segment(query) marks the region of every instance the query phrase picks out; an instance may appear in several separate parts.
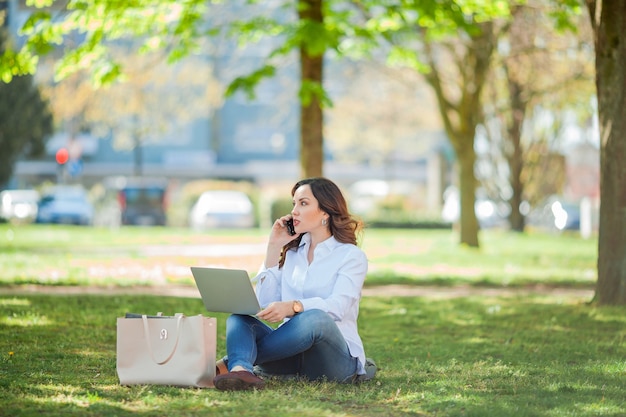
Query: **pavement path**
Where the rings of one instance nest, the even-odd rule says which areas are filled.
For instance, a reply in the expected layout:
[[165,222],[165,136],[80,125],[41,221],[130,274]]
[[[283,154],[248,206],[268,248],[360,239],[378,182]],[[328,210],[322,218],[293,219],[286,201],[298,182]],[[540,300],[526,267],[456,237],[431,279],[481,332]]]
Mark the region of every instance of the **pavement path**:
[[[364,297],[423,297],[437,299],[448,299],[473,296],[488,296],[492,297],[503,296],[513,297],[527,295],[542,295],[589,301],[593,298],[594,289],[567,288],[540,286],[525,288],[491,288],[464,286],[443,287],[425,286],[385,285],[386,286],[365,287],[362,293]],[[24,295],[42,293],[56,295],[151,295],[183,297],[199,297],[198,291],[195,287],[187,285],[164,285],[123,287],[119,286],[111,287],[87,286],[56,286],[24,285],[22,286],[0,287],[0,296],[13,295]]]

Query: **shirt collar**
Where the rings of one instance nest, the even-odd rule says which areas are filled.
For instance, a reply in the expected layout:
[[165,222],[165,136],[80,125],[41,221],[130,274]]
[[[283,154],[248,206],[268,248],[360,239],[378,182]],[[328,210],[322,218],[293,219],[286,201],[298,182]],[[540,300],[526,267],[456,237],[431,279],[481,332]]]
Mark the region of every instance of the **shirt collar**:
[[[322,248],[327,251],[330,252],[337,246],[340,244],[332,234],[329,238],[318,244],[317,248]],[[306,245],[310,245],[311,241],[311,237],[309,233],[305,233],[302,237],[300,242],[299,247]]]

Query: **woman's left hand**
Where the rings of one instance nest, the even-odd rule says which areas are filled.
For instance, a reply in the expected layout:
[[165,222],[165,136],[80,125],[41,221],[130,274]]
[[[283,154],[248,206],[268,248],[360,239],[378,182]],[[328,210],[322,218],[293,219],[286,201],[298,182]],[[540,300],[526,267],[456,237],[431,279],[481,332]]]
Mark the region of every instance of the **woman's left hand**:
[[270,304],[264,309],[256,315],[261,319],[273,323],[281,322],[283,320],[287,317],[291,317],[294,313],[293,308],[293,303],[281,301],[282,302],[274,302]]

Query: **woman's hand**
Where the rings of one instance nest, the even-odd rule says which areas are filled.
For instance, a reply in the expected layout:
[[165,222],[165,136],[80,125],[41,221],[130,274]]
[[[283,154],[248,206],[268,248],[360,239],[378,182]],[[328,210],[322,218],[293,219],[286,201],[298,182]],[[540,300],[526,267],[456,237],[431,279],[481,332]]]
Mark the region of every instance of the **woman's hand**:
[[267,307],[257,314],[257,317],[268,322],[273,323],[277,323],[283,321],[285,318],[294,316],[293,306],[293,302],[285,301],[279,302],[274,302],[268,305]]
[[298,234],[291,236],[285,223],[293,217],[290,215],[286,215],[279,218],[273,223],[268,242],[264,265],[269,268],[278,264],[281,252],[284,245],[297,238]]
[[279,218],[274,222],[271,230],[269,239],[271,243],[277,244],[281,247],[298,237],[297,232],[295,235],[291,235],[287,226],[288,221],[292,220],[292,215],[286,215]]

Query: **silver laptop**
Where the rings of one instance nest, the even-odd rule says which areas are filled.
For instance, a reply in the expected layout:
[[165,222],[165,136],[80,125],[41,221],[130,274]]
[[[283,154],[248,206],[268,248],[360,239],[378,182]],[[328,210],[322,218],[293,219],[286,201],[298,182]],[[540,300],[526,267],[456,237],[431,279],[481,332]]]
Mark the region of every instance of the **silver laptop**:
[[191,271],[204,304],[207,311],[214,312],[226,312],[236,314],[245,314],[254,315],[260,311],[261,309],[248,274],[245,270],[202,267],[191,267]]

